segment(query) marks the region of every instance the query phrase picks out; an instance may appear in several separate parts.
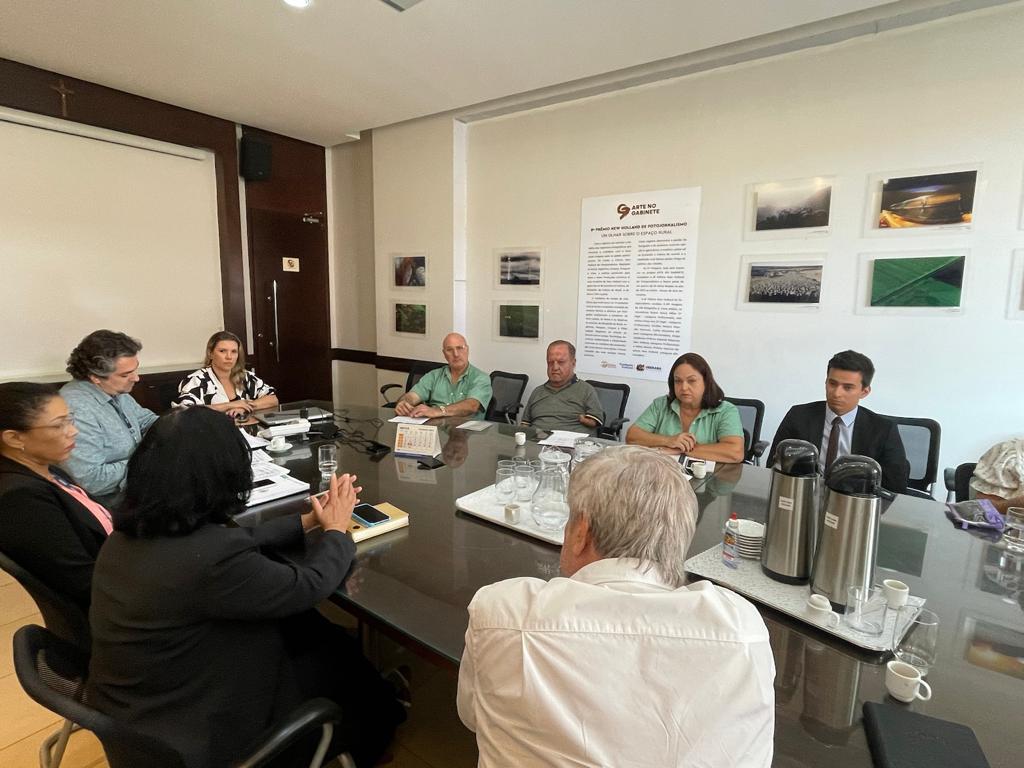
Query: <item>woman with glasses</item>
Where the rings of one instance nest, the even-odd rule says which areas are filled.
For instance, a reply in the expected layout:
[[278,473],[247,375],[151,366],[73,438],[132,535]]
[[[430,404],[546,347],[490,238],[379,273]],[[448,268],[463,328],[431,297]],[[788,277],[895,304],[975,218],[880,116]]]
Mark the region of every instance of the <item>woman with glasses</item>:
[[78,431],[67,404],[54,388],[43,384],[15,382],[0,384],[0,551],[55,590],[88,610],[94,563],[101,546],[113,528],[110,513],[75,484],[72,478],[56,466],[67,459],[74,447]]

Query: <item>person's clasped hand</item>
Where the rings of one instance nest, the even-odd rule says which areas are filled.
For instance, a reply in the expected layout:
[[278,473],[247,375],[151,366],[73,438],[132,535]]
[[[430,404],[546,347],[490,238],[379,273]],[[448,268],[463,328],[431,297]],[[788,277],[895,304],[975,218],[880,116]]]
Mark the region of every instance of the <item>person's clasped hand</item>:
[[359,502],[358,495],[363,487],[353,485],[358,477],[354,475],[344,474],[331,477],[329,491],[325,498],[311,497],[314,517],[324,531],[334,530],[347,533],[350,523],[353,509]]

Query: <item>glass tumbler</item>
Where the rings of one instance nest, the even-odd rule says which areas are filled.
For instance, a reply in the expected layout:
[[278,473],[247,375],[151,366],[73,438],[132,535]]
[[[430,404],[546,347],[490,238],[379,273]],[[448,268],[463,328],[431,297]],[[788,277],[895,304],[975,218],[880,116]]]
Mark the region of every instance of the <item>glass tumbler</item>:
[[337,446],[334,442],[318,446],[318,466],[321,474],[327,475],[335,473],[338,465],[337,454]]
[[900,609],[894,628],[892,648],[895,658],[912,665],[925,675],[935,663],[937,654],[939,617],[931,610],[923,609],[915,616],[916,606],[907,605]]

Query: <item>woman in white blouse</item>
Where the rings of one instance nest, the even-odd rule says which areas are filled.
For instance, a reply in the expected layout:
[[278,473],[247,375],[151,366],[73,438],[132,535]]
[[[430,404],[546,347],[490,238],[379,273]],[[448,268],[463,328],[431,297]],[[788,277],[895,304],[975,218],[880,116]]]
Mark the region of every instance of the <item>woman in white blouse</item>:
[[197,370],[181,381],[178,396],[174,402],[174,406],[185,407],[200,404],[234,417],[245,416],[256,410],[271,408],[278,406],[278,399],[274,389],[245,367],[245,355],[240,338],[231,332],[221,331],[212,335],[207,344],[204,368]]

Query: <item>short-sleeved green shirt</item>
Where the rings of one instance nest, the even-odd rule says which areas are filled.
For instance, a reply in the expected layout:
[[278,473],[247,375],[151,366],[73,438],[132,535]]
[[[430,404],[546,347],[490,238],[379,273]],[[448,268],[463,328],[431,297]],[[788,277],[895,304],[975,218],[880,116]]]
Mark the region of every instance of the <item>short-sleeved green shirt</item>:
[[572,381],[559,389],[552,389],[547,382],[534,389],[529,399],[521,421],[543,430],[595,431],[580,424],[579,419],[580,414],[589,415],[602,425],[604,419],[604,412],[598,396],[592,385],[574,376]]
[[480,404],[480,409],[473,418],[482,418],[492,396],[492,390],[489,376],[470,364],[456,383],[452,382],[450,367],[446,365],[433,370],[424,375],[411,389],[420,399],[424,403],[432,407],[447,406],[469,398],[476,399]]
[[[743,429],[738,409],[729,401],[723,401],[717,406],[710,409],[702,409],[690,426],[689,432],[694,435],[699,444],[718,443],[723,437],[732,436],[743,437]],[[635,422],[636,426],[648,432],[665,436],[673,436],[681,433],[681,424],[679,414],[679,402],[675,398],[669,405],[667,395],[654,400]]]

